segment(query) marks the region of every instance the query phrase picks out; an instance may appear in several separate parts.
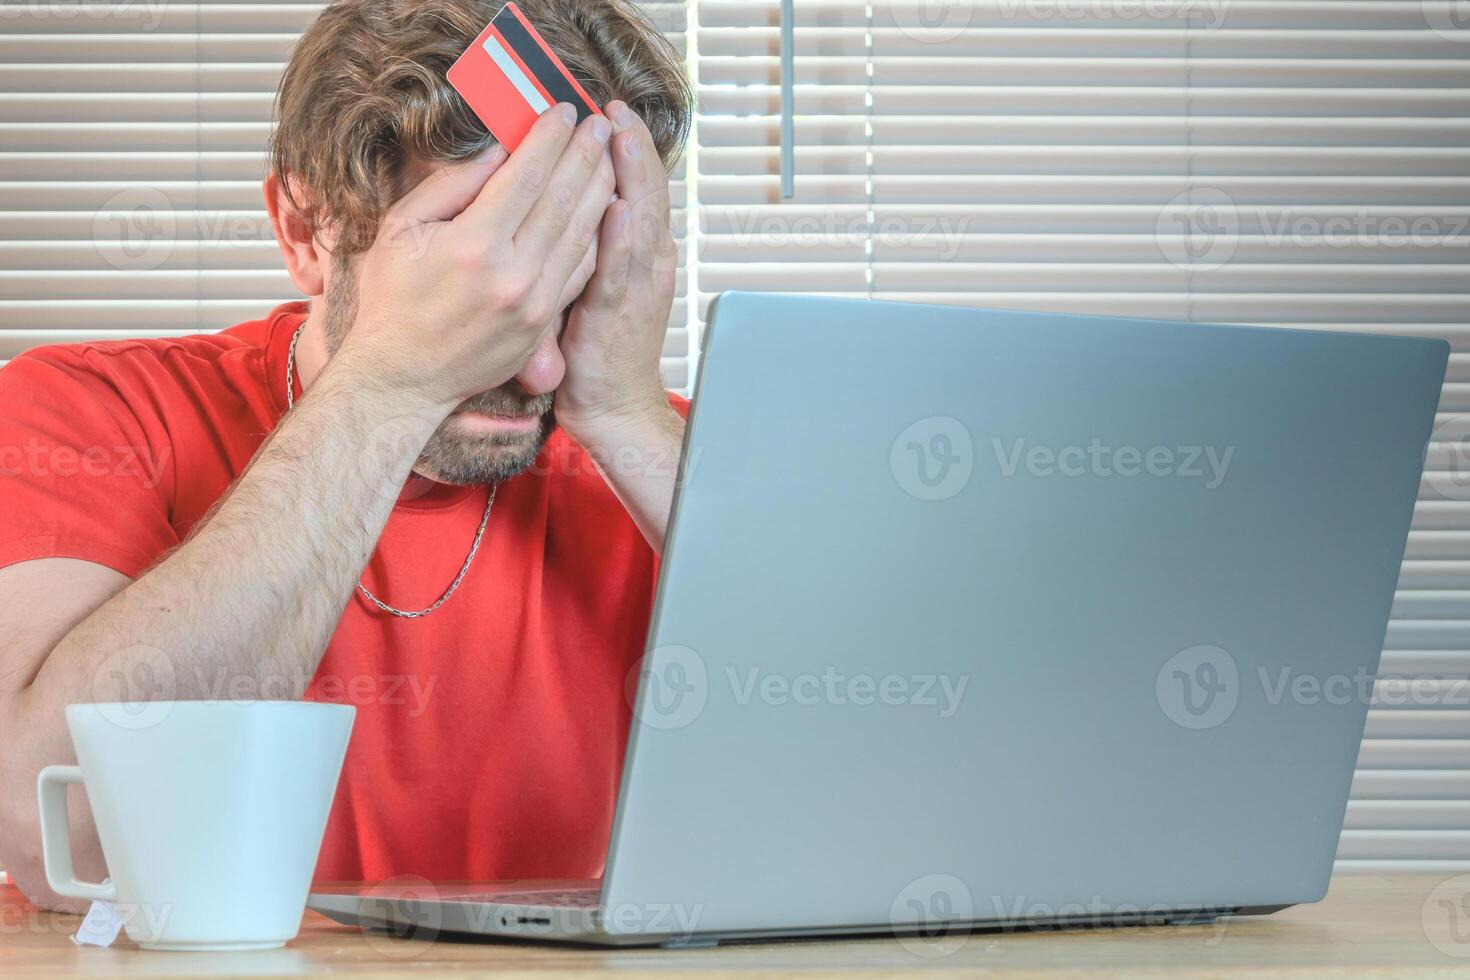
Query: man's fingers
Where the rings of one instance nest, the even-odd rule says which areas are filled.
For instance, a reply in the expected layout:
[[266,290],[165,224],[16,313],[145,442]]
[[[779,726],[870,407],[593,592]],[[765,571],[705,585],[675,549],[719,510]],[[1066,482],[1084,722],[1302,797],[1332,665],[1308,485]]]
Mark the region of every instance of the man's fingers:
[[667,176],[647,127],[624,103],[614,102],[608,105],[609,116],[617,132],[612,142],[612,157],[614,162],[619,196],[632,204],[634,212],[631,218],[632,260],[645,270],[651,271],[665,264],[673,264],[677,246],[669,228],[671,203]]
[[642,119],[623,102],[614,100],[607,107],[608,117],[612,122],[615,135],[628,133],[637,139],[641,149],[640,157],[646,160],[658,173],[663,173],[663,166],[651,133]]
[[633,210],[627,201],[618,200],[609,207],[604,219],[598,244],[596,271],[586,287],[586,297],[608,307],[620,305],[627,292],[631,258],[630,218]]
[[595,242],[589,245],[582,261],[563,287],[556,309],[564,310],[578,300],[589,287],[598,270],[600,260],[598,244]]
[[[541,259],[537,260],[544,278],[559,288],[571,276],[598,235],[598,229],[609,206],[614,181],[612,163],[604,156],[600,160],[593,174],[585,180],[579,190],[580,197],[562,222],[564,230],[559,239]],[[518,238],[517,244],[519,253],[521,244]]]
[[471,160],[437,169],[425,178],[389,210],[387,218],[402,224],[450,221],[460,215],[479,195],[491,176],[505,164],[508,154],[498,145],[485,153]]
[[487,182],[473,202],[465,209],[461,220],[471,225],[476,232],[503,240],[514,234],[543,194],[558,162],[574,134],[576,123],[576,109],[566,104],[559,104],[541,115],[515,153],[498,171],[495,180]]
[[609,113],[615,129],[614,160],[617,165],[618,187],[620,196],[632,201],[640,200],[649,194],[668,193],[668,176],[659,157],[651,134],[642,120],[623,103],[615,102],[609,104]]
[[[603,207],[612,189],[610,167],[604,175],[603,168],[607,166],[607,143],[611,136],[611,126],[606,118],[594,115],[585,120],[577,130],[557,162],[544,190],[515,234],[517,252],[532,261],[549,254],[558,244],[574,221],[582,217],[579,210],[591,185],[596,182],[602,187]],[[601,214],[599,210],[586,237],[588,241]],[[585,247],[585,240],[577,254]]]

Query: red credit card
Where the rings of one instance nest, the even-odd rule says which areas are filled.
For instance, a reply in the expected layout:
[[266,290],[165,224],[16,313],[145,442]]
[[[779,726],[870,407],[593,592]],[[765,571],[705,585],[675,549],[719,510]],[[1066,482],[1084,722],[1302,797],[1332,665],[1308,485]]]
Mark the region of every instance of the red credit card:
[[601,111],[514,3],[508,3],[446,73],[449,81],[507,152],[515,151],[542,112],[563,101],[577,107],[578,122]]

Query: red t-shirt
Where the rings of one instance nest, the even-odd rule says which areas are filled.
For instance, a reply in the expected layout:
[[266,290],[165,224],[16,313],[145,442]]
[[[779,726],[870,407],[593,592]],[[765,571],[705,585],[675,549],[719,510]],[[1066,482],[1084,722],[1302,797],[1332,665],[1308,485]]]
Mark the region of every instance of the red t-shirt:
[[[393,875],[420,875],[431,880],[595,877],[601,873],[630,713],[622,683],[642,651],[652,600],[656,557],[584,451],[557,431],[532,469],[501,485],[479,554],[456,594],[434,614],[414,621],[388,616],[354,593],[307,692],[308,699],[354,704],[358,714],[316,873],[318,880],[380,880]],[[0,566],[45,557],[82,558],[136,577],[183,539],[240,474],[284,412],[287,344],[306,312],[299,302],[214,335],[45,347],[27,352],[0,370]],[[362,578],[368,589],[398,608],[423,608],[439,596],[462,565],[486,504],[487,488],[432,485],[429,493],[398,501]]]

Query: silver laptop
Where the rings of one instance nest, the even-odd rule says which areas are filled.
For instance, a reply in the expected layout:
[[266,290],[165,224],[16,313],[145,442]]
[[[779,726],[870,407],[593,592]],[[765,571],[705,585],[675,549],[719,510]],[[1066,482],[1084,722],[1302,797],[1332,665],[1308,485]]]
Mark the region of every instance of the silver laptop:
[[345,923],[603,944],[703,945],[734,938],[876,933],[935,943],[961,929],[1064,923],[1193,922],[1317,901],[1327,888],[1448,354],[1444,341],[732,293],[715,303],[643,668],[604,877],[595,882],[391,885],[314,892],[309,906]]

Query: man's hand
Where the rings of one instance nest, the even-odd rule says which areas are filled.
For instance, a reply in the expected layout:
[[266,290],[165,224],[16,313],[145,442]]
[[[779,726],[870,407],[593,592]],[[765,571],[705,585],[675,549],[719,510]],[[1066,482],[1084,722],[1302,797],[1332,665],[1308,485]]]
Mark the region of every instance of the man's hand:
[[557,421],[590,455],[656,552],[662,549],[684,433],[684,422],[669,404],[660,376],[660,354],[675,290],[677,246],[670,229],[669,181],[647,127],[624,103],[614,101],[605,110],[613,123],[612,156],[619,198],[606,212],[596,254],[596,271],[573,306],[560,345],[566,364],[566,377],[556,396]]
[[566,378],[557,394],[557,421],[584,446],[624,422],[641,420],[653,413],[671,413],[660,377],[660,355],[675,291],[677,245],[671,232],[669,179],[647,127],[623,102],[614,101],[605,108],[614,130],[611,144],[618,199],[606,211],[597,250],[596,271],[570,312],[561,347],[566,363]]
[[396,387],[421,393],[446,409],[478,393],[498,387],[523,367],[548,331],[558,328],[562,305],[588,281],[595,264],[594,242],[614,188],[614,173],[607,149],[612,126],[596,115],[574,129],[576,114],[568,105],[544,113],[516,153],[507,160],[503,151],[431,174],[387,213],[375,242],[359,261],[359,311],[341,353],[371,365],[374,374]]

